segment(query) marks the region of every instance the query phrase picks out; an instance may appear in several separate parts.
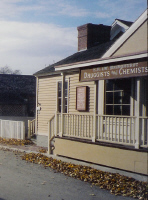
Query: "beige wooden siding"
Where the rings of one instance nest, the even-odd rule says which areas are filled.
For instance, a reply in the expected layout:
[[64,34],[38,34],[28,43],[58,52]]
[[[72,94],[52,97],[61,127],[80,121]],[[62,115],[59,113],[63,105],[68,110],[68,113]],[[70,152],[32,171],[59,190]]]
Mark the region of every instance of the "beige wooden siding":
[[82,113],[81,114],[83,113],[78,111],[76,109],[76,87],[83,86],[88,86],[89,88],[89,112],[84,112],[87,113],[93,113],[94,111],[94,81],[90,82],[79,82],[79,73],[75,73],[77,74],[74,74],[66,76],[66,79],[70,80],[69,81],[69,107],[68,112],[71,113],[78,114]]
[[40,107],[41,105],[41,110],[37,112],[39,113],[37,115],[38,119],[38,134],[41,135],[47,135],[48,133],[48,125],[47,123],[50,118],[55,114],[56,108],[56,89],[57,77],[42,77],[44,78],[39,78],[38,96],[38,102]]
[[97,163],[97,164],[115,168],[116,169],[120,169],[143,174],[147,175],[148,165],[148,161],[147,152],[140,152],[129,150],[122,149],[111,147],[97,145],[79,142],[70,140],[60,139],[56,138],[55,141],[55,147],[54,154],[56,155],[60,155],[73,158],[75,159],[79,159],[88,162],[93,163]]
[[[41,104],[41,109],[42,110],[38,111],[37,117],[38,125],[38,134],[41,135],[47,135],[48,133],[48,125],[47,123],[50,118],[55,114],[57,105],[57,82],[62,80],[62,78],[61,76],[51,77],[52,76],[48,77],[39,78],[38,97],[38,102],[40,107]],[[68,80],[69,84],[69,88],[68,93],[69,93],[68,104],[68,113],[80,114],[81,113],[82,115],[82,112],[77,111],[76,108],[76,87],[81,86],[88,86],[89,88],[89,111],[84,113],[87,113],[85,114],[89,113],[89,114],[94,112],[94,82],[79,82],[79,73],[75,73],[77,74],[67,75],[66,75],[65,79]]]
[[146,22],[129,38],[115,53],[111,56],[118,56],[126,54],[142,52],[147,50],[147,43],[148,39],[147,30],[147,22]]

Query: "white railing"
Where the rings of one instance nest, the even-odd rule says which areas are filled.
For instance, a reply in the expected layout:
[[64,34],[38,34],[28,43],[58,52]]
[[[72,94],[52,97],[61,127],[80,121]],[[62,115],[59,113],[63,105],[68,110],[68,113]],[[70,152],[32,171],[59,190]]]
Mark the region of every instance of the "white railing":
[[35,128],[36,120],[34,119],[35,120],[30,121],[32,120],[28,120],[28,138],[31,138],[32,135],[35,134]]
[[60,135],[58,134],[62,132],[61,121],[61,114],[59,113],[56,114],[57,118],[57,135]]
[[97,115],[96,119],[97,121],[97,128],[96,126],[97,131],[96,140],[100,141],[116,143],[124,144],[129,145],[135,145],[135,117],[123,116],[118,116],[102,115],[104,116]]
[[48,122],[48,129],[49,135],[49,139],[52,138],[55,134],[55,114]]
[[[101,115],[78,114],[59,113],[55,115],[55,116],[50,122],[50,128],[52,132],[56,135],[61,136],[76,137],[74,138],[88,139],[93,141],[99,141],[111,143],[135,146],[135,148],[139,148],[139,146],[146,148],[148,147],[148,117],[139,117],[139,118],[132,116],[123,116]],[[138,120],[139,122],[139,129],[137,129],[137,125],[136,127]]]
[[51,154],[54,147],[54,143],[53,140],[55,136],[55,132],[56,128],[55,125],[56,127],[55,118],[55,114],[48,122],[48,153]]
[[64,113],[63,115],[63,119],[64,127],[63,134],[64,136],[68,136],[80,138],[87,139],[91,139],[93,135],[93,115],[88,115],[84,114],[80,115],[76,114],[70,114]]
[[140,124],[139,122],[140,126],[140,130],[139,128],[140,136],[140,145],[143,147],[147,147],[148,149],[148,117],[140,117]]
[[25,139],[25,123],[22,121],[16,121],[4,120],[0,120],[0,137],[5,138],[21,139],[23,139],[21,140]]

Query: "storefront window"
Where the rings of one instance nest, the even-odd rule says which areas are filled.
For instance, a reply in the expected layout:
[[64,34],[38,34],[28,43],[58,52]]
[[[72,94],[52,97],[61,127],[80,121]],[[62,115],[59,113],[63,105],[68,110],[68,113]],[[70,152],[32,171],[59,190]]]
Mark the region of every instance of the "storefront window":
[[115,80],[106,80],[105,101],[105,114],[108,115],[130,115],[130,105],[131,87],[131,79],[117,79]]
[[[61,112],[62,108],[61,110],[62,106],[62,83],[60,80],[58,83],[58,112]],[[64,89],[65,97],[65,104],[64,111],[62,112],[67,113],[68,109],[67,110],[68,104],[68,100],[67,102],[68,96],[68,81],[65,81]]]

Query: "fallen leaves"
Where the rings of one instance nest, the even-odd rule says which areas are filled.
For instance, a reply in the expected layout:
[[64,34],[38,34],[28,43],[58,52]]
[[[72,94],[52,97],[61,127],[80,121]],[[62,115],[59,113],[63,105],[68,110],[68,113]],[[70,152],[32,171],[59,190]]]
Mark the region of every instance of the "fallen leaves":
[[40,151],[38,152],[43,153],[47,153],[47,149],[43,148],[42,148],[38,150]]
[[31,145],[34,143],[30,140],[25,140],[15,139],[11,139],[1,138],[0,136],[0,142],[1,144],[12,145],[18,145],[16,146],[21,145]]
[[27,153],[22,156],[21,156],[23,160],[25,160],[28,162],[30,162],[38,164],[42,164],[45,168],[49,167],[57,171],[55,172],[60,172],[65,175],[87,182],[89,182],[93,185],[98,186],[102,189],[109,190],[111,194],[118,195],[127,196],[139,199],[146,199],[148,195],[148,183],[135,180],[135,179],[121,175],[117,173],[113,173],[105,172],[85,166],[64,162],[60,160],[54,159],[52,157],[48,157],[40,153],[37,154],[33,153]]

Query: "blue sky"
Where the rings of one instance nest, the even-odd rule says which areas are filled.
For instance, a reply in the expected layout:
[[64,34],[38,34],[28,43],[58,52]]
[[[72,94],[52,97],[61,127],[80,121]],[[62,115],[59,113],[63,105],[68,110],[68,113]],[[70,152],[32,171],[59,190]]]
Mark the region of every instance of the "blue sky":
[[1,58],[0,61],[0,67],[9,66],[12,70],[18,69],[22,71],[22,74],[32,74],[48,65],[58,61],[76,52],[77,50],[77,26],[89,23],[111,25],[114,21],[117,18],[129,21],[134,21],[144,12],[147,7],[147,0],[75,0],[0,0],[0,51]]

